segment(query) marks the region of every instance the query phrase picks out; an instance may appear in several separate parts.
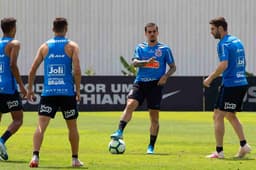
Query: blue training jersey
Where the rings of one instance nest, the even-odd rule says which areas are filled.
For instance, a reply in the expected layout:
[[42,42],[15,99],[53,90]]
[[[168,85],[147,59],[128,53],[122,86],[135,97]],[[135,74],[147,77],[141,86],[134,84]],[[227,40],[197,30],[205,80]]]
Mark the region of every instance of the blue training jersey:
[[12,73],[10,66],[10,57],[6,55],[5,50],[6,45],[11,41],[13,40],[13,38],[7,37],[2,37],[4,38],[0,38],[0,93],[7,94],[14,94],[17,89],[17,83],[15,78]]
[[72,96],[75,94],[74,89],[74,83],[72,73],[72,60],[65,52],[65,47],[69,41],[69,40],[64,37],[58,37],[58,36],[51,39],[46,42],[48,46],[48,53],[46,57],[44,59],[44,86],[42,94],[42,96]]
[[136,46],[133,59],[143,60],[147,60],[151,58],[151,57],[155,57],[156,58],[156,62],[150,64],[146,64],[146,65],[142,67],[138,67],[137,71],[137,75],[134,82],[136,83],[139,82],[146,82],[151,81],[158,80],[165,74],[166,70],[166,64],[170,64],[174,63],[174,61],[171,50],[168,46],[168,45],[162,43],[158,43],[154,46],[149,46],[147,42],[142,42],[144,43],[139,44]]
[[224,72],[222,74],[222,84],[226,87],[230,87],[247,85],[248,83],[246,77],[246,69],[245,71],[246,64],[245,53],[244,48],[242,43],[239,39],[235,37],[230,35],[227,35],[222,38],[218,44],[217,49],[220,62],[221,61],[228,61],[228,66]]

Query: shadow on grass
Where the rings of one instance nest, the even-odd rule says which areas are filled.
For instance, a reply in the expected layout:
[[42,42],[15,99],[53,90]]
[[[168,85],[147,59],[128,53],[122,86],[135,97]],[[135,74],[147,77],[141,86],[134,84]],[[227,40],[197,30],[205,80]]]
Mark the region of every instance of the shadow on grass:
[[69,166],[65,167],[55,166],[42,166],[44,167],[40,166],[38,167],[41,169],[88,169],[88,167],[74,167],[76,168]]
[[17,163],[24,164],[28,164],[28,162],[26,161],[22,161],[8,160],[6,161],[0,160],[1,163]]
[[156,153],[152,154],[142,153],[126,153],[126,155],[142,155],[155,156],[168,156],[173,154],[167,153]]
[[239,158],[235,157],[231,157],[229,158],[225,158],[222,160],[236,161],[253,161],[256,159],[252,158],[247,158],[249,157],[245,158]]

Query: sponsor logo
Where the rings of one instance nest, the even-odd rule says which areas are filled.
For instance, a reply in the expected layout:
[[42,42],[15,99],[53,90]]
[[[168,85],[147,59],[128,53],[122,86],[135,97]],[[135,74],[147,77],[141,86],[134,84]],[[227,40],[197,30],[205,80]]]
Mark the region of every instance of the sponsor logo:
[[244,56],[239,56],[237,59],[237,66],[240,67],[241,67],[245,65],[245,60]]
[[236,75],[237,78],[244,78],[245,76],[245,74],[242,70],[241,72],[237,72]]
[[14,108],[12,107],[17,107],[19,103],[18,100],[14,100],[16,101],[8,101],[7,104],[9,109]]
[[4,71],[4,64],[2,63],[0,63],[0,73],[3,73]]
[[236,104],[234,103],[225,102],[224,105],[224,109],[236,109]]
[[63,79],[61,78],[49,78],[48,81],[48,85],[65,85],[65,83]]
[[51,64],[53,65],[49,65],[48,68],[48,75],[51,76],[64,76],[65,74],[65,65],[61,64]]
[[50,53],[49,58],[64,58],[65,57],[64,53],[63,55],[57,55],[51,54]]
[[70,110],[64,111],[64,113],[63,113],[65,118],[69,118],[75,115],[75,109]]
[[240,48],[242,49],[237,49],[237,51],[235,52],[239,53],[244,51],[244,49]]
[[175,90],[177,91],[170,92],[163,95],[162,98],[163,99],[167,98],[176,94],[180,93],[181,90]]
[[2,58],[6,56],[4,54],[0,54],[0,58]]
[[52,109],[50,106],[41,105],[40,109],[40,113],[41,112],[51,113]]
[[162,56],[162,52],[161,49],[158,48],[155,52],[155,56],[157,57],[161,57]]
[[158,69],[160,65],[158,61],[153,61],[155,62],[149,63],[144,65],[143,68],[151,68]]

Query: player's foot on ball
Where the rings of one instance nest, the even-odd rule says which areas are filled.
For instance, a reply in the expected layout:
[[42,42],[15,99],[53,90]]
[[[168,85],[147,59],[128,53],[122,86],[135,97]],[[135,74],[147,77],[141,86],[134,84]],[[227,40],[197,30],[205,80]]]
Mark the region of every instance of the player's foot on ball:
[[72,160],[72,167],[80,167],[84,166],[84,163],[79,160],[80,159],[74,158]]
[[223,159],[224,157],[224,153],[222,150],[221,152],[217,153],[219,152],[214,152],[211,154],[206,156],[206,158],[214,158]]
[[39,158],[35,155],[34,155],[31,160],[29,164],[29,167],[32,168],[37,168],[39,165]]
[[3,160],[8,160],[8,157],[7,150],[3,142],[0,140],[0,158]]
[[250,153],[251,149],[250,145],[246,144],[242,147],[240,147],[238,153],[234,156],[238,158],[242,158],[248,153]]
[[149,145],[147,149],[147,154],[154,154],[154,147],[151,145]]
[[123,131],[119,129],[117,131],[113,133],[110,137],[112,139],[123,139]]

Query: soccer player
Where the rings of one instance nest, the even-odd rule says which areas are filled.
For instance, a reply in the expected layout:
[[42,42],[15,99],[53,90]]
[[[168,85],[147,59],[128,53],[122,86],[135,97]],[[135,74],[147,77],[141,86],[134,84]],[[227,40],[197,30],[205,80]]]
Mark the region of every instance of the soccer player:
[[[28,99],[32,101],[34,97],[33,86],[36,72],[40,64],[44,61],[44,85],[39,108],[38,116],[38,125],[35,131],[33,139],[33,155],[29,165],[31,167],[38,167],[39,163],[39,153],[41,145],[43,141],[44,133],[49,123],[51,118],[54,118],[59,107],[61,111],[66,122],[69,132],[69,141],[71,145],[72,157],[72,167],[79,167],[84,165],[78,158],[79,142],[79,135],[77,125],[78,112],[77,107],[77,103],[80,99],[80,92],[81,72],[78,54],[79,56],[79,49],[78,44],[70,40],[65,37],[67,32],[68,26],[67,20],[64,18],[56,18],[53,22],[53,27],[54,37],[43,44],[39,48],[29,74]],[[75,89],[73,88],[75,83]]]
[[17,83],[18,83],[22,96],[25,97],[27,93],[19,73],[19,69],[17,65],[18,56],[20,48],[20,42],[14,39],[16,34],[16,19],[11,17],[9,18],[3,18],[1,21],[1,28],[4,36],[0,40],[0,122],[1,120],[1,115],[4,113],[10,112],[12,117],[12,121],[5,132],[3,134],[0,139],[0,158],[3,160],[8,160],[8,155],[6,150],[5,143],[21,126],[23,122],[23,110],[21,98],[19,93],[17,90]]
[[227,118],[231,124],[240,141],[240,147],[236,157],[242,158],[252,150],[246,141],[242,125],[236,115],[236,112],[241,111],[241,107],[244,96],[247,90],[247,85],[248,85],[245,73],[246,61],[244,48],[242,42],[238,38],[228,34],[227,30],[228,26],[227,22],[224,17],[218,17],[209,21],[211,33],[215,39],[220,39],[217,48],[218,56],[220,61],[217,67],[203,82],[204,86],[209,87],[212,81],[216,78],[222,74],[222,83],[219,91],[219,95],[216,102],[214,109],[214,116],[213,114],[215,132],[216,146],[216,152],[212,153],[213,154],[206,156],[209,158],[224,158],[223,145],[223,140],[225,128],[224,125],[224,118]]
[[[154,149],[155,143],[158,135],[159,127],[159,116],[160,106],[162,98],[162,91],[163,87],[166,83],[168,78],[176,71],[176,67],[174,61],[171,50],[168,45],[158,42],[158,26],[154,23],[148,23],[145,27],[145,35],[147,39],[146,41],[142,43],[137,45],[134,54],[132,61],[134,66],[139,68],[132,88],[128,95],[127,103],[120,120],[118,130],[110,136],[113,139],[118,139],[123,138],[123,133],[124,129],[129,121],[131,120],[133,111],[145,101],[146,99],[147,103],[147,107],[149,111],[150,119],[151,123],[150,128],[150,140],[147,151],[148,154],[154,154]],[[166,66],[168,64],[169,68],[166,73]]]

